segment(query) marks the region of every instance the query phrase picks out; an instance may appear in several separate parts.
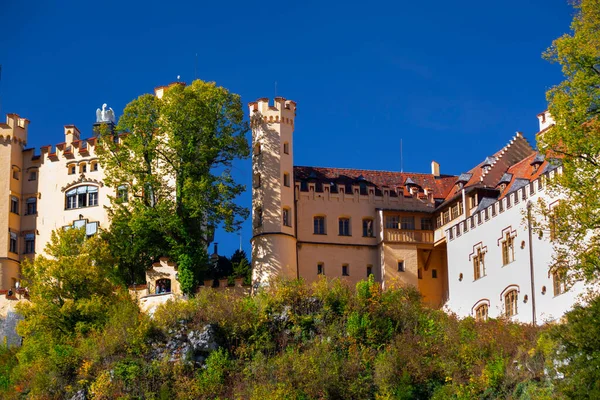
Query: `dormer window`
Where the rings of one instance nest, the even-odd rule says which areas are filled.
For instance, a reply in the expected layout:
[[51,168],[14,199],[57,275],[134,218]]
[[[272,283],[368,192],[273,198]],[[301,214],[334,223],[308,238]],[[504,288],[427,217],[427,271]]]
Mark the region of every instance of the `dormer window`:
[[538,171],[539,167],[544,163],[545,159],[546,158],[542,155],[538,153],[534,159],[530,164],[532,167],[532,174]]

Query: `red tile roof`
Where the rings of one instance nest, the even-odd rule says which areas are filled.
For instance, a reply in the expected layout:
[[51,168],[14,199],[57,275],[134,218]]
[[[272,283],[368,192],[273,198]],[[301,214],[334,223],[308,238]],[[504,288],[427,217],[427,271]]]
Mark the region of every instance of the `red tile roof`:
[[361,170],[356,169],[333,168],[294,166],[294,178],[297,180],[303,180],[326,183],[333,182],[339,184],[359,184],[361,175],[365,183],[381,188],[385,187],[394,188],[402,188],[405,196],[411,196],[405,184],[406,180],[410,178],[420,187],[421,191],[425,189],[431,189],[433,193],[433,197],[438,199],[445,198],[447,194],[454,185],[457,178],[456,176],[443,175],[437,178],[431,174],[415,173],[406,173],[387,171]]

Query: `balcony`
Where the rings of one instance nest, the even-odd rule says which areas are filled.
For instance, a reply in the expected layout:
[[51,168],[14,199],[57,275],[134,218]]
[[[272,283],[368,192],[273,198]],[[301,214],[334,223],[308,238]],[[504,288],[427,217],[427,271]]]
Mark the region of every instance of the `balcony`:
[[434,231],[426,230],[412,230],[392,229],[384,229],[384,242],[403,243],[414,243],[418,244],[421,243],[430,244],[434,243]]

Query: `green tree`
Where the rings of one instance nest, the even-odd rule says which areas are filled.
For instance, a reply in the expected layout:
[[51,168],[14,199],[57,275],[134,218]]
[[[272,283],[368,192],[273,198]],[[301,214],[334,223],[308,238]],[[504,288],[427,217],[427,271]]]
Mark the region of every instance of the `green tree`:
[[[189,86],[175,85],[166,90],[161,100],[151,95],[143,95],[127,105],[114,133],[105,127],[101,130],[99,155],[106,174],[106,183],[114,188],[123,187],[121,195],[112,199],[110,240],[120,261],[120,269],[127,280],[138,279],[158,257],[168,256],[180,264],[179,271],[183,290],[189,293],[205,274],[208,260],[206,250],[213,227],[221,225],[229,232],[237,229],[248,214],[248,210],[236,204],[235,199],[246,188],[233,180],[230,172],[233,160],[248,157],[249,149],[246,137],[249,125],[245,122],[240,96],[212,83],[196,80]],[[126,187],[127,199],[123,194]]]
[[84,228],[54,231],[45,249],[47,255],[39,255],[33,261],[25,260],[23,264],[23,281],[30,294],[30,302],[18,303],[19,311],[25,318],[18,326],[18,331],[21,336],[41,335],[62,340],[73,335],[85,333],[104,324],[107,306],[114,303],[118,297],[115,293],[114,264],[107,243],[98,236],[87,237]]
[[574,3],[576,13],[571,26],[572,32],[556,39],[544,55],[547,60],[561,64],[565,80],[547,92],[549,111],[557,123],[540,136],[540,145],[549,157],[558,157],[562,159],[563,171],[550,186],[556,192],[566,194],[557,207],[550,212],[546,206],[544,212],[547,217],[547,226],[551,231],[556,244],[556,266],[566,268],[589,280],[596,280],[600,271],[600,198],[598,183],[600,175],[600,0],[581,0]]
[[246,254],[244,250],[236,250],[233,254],[231,258],[231,262],[233,269],[233,278],[239,277],[244,278],[244,284],[251,284],[252,272],[251,265]]

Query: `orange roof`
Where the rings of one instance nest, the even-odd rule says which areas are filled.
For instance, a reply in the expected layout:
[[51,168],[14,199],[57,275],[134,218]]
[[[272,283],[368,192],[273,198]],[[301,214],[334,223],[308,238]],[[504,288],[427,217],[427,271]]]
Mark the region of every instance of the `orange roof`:
[[294,178],[297,180],[305,180],[311,182],[319,182],[329,184],[332,182],[338,184],[359,184],[361,181],[373,186],[380,188],[386,187],[391,188],[402,188],[405,196],[411,196],[407,187],[410,183],[406,183],[409,178],[422,189],[431,189],[433,193],[433,198],[445,198],[447,193],[452,187],[458,177],[445,175],[436,178],[433,174],[393,172],[391,171],[379,171],[355,169],[294,166]]

